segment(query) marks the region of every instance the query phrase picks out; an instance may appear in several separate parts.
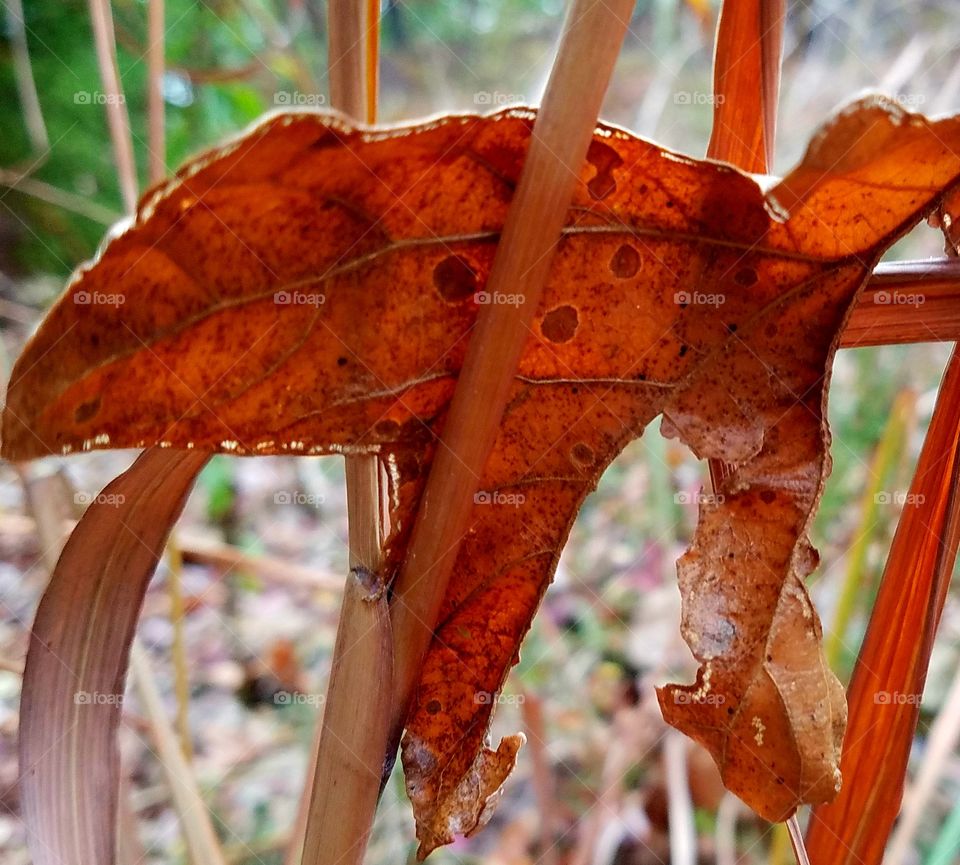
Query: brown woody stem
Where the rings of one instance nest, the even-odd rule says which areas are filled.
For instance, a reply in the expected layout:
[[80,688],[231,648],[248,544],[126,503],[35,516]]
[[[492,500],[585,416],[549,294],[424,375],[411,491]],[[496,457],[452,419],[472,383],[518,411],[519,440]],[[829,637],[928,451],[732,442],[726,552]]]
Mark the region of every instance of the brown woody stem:
[[520,306],[488,305],[480,312],[425,489],[405,561],[397,581],[391,606],[396,686],[388,756],[392,756],[402,730],[463,536],[469,531],[473,499],[499,427],[519,359],[530,332],[560,232],[583,165],[605,91],[633,9],[633,0],[573,0],[542,105],[536,120],[521,179],[507,217],[486,290],[514,294],[522,299]]
[[960,340],[960,260],[952,258],[882,263],[875,270],[863,291],[841,335],[840,347],[844,348],[907,343]]
[[[392,695],[392,645],[389,610],[382,573],[381,479],[379,458],[374,454],[355,454],[345,458],[348,511],[350,567],[343,598],[315,764],[308,782],[312,789],[306,820],[302,865],[336,862],[340,865],[359,865],[363,860],[378,802]],[[353,117],[371,122],[375,119],[376,55],[377,4],[361,0],[329,4],[329,75],[332,106]],[[291,852],[293,859],[300,839],[294,837]]]

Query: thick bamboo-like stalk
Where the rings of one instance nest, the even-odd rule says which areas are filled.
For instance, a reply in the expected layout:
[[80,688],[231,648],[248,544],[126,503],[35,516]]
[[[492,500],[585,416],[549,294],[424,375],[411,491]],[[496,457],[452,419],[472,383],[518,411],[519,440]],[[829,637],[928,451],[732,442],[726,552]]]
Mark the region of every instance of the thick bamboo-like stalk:
[[[392,645],[389,608],[382,569],[381,473],[377,454],[352,454],[345,457],[351,571],[345,587],[317,751],[308,782],[311,791],[305,826],[301,862],[306,865],[336,862],[345,865],[359,865],[363,860],[379,797],[392,692]],[[377,44],[378,6],[365,0],[332,3],[329,12],[329,75],[332,106],[360,120],[375,121]],[[295,829],[288,858],[295,861],[300,840]]]
[[348,515],[350,522],[351,571],[345,589],[324,713],[302,859],[303,865],[324,865],[335,862],[345,865],[359,865],[363,859],[379,796],[384,759],[383,743],[387,736],[392,694],[392,648],[389,608],[384,580],[371,568],[379,565],[381,540],[378,521],[369,519],[366,505],[379,488],[378,465],[374,459],[347,463],[354,477],[348,488]]
[[392,604],[396,692],[391,730],[391,748],[398,740],[462,539],[468,530],[474,495],[497,432],[521,352],[529,335],[560,233],[582,167],[612,70],[633,10],[633,0],[574,0],[569,10],[561,42],[535,125],[519,185],[508,214],[487,285],[487,291],[512,293],[523,299],[520,306],[486,305],[479,314],[423,496],[404,565],[395,586]]
[[949,258],[885,263],[877,267],[862,293],[841,336],[840,346],[846,348],[879,345],[939,341],[956,341],[960,336],[960,260]]

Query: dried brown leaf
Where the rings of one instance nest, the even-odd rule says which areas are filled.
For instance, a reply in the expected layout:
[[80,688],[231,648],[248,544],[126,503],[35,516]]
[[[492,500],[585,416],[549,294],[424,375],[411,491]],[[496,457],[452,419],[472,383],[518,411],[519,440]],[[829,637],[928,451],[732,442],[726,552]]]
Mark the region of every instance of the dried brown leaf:
[[[710,748],[728,786],[769,819],[784,819],[802,802],[823,802],[836,794],[844,709],[842,691],[820,656],[820,627],[802,583],[817,559],[805,536],[829,465],[823,402],[832,353],[856,294],[885,248],[929,212],[960,177],[960,120],[932,122],[871,99],[850,107],[816,137],[802,164],[765,196],[753,179],[723,165],[684,158],[605,126],[595,134],[544,295],[476,501],[408,724],[403,756],[421,837],[428,847],[450,839],[452,802],[487,797],[512,762],[513,740],[494,753],[482,747],[492,706],[552,573],[576,511],[610,460],[656,416],[699,455],[736,465],[713,500],[703,501],[695,543],[680,563],[684,634],[701,664],[697,685],[660,692],[666,718]],[[394,534],[388,543],[387,569],[396,569],[480,302],[516,302],[483,294],[493,252],[527,149],[532,113],[514,110],[485,118],[452,117],[413,127],[373,132],[328,115],[284,115],[268,121],[231,146],[202,158],[145,197],[136,221],[71,286],[16,365],[4,422],[4,455],[19,458],[86,448],[166,442],[174,447],[256,454],[378,451],[392,468]]]

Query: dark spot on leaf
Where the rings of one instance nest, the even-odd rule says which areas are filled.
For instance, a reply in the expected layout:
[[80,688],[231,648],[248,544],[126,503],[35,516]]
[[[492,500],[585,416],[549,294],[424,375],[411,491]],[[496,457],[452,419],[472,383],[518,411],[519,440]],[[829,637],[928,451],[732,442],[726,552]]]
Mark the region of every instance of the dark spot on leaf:
[[766,504],[772,504],[776,500],[777,496],[773,490],[766,489],[760,492],[760,497],[762,501]]
[[426,709],[429,714],[434,715],[441,711],[442,707],[440,702],[437,700],[432,700],[427,704]]
[[348,358],[341,356],[337,358],[337,365],[341,367],[345,366],[348,362]]
[[633,247],[627,244],[624,244],[619,247],[610,260],[610,270],[616,277],[623,278],[628,278],[634,276],[640,268],[641,261],[641,257],[638,251]]
[[689,348],[689,346],[685,345],[681,345],[679,349],[679,356],[682,357],[686,354]]
[[572,339],[575,334],[579,324],[579,319],[577,311],[573,306],[564,305],[555,308],[546,314],[541,323],[541,332],[546,339],[554,343],[564,343]]
[[378,422],[374,427],[374,431],[377,436],[383,438],[396,439],[400,432],[400,426],[396,421],[389,419],[385,419]]
[[588,466],[593,464],[595,460],[595,455],[593,449],[584,442],[577,442],[571,450],[571,456],[573,461],[581,465]]
[[74,418],[77,423],[83,423],[89,421],[99,412],[101,405],[101,397],[98,396],[93,399],[78,406],[75,411]]
[[734,278],[735,282],[740,286],[747,287],[754,285],[757,281],[758,277],[756,270],[750,267],[745,267],[738,270]]
[[457,255],[450,255],[437,264],[433,272],[433,282],[442,298],[448,302],[458,302],[472,296],[476,291],[477,285],[475,271],[465,259]]
[[737,324],[732,323],[727,325],[727,329],[729,333],[734,333],[736,332],[738,328]]

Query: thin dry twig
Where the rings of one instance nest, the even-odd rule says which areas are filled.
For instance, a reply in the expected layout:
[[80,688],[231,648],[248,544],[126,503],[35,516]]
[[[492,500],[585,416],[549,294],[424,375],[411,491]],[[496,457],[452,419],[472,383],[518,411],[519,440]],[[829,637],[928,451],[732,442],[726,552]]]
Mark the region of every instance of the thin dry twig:
[[108,124],[117,167],[117,172],[125,209],[129,214],[135,210],[137,201],[137,177],[128,115],[118,72],[116,59],[113,20],[109,0],[88,0],[94,34],[98,64],[104,93]]
[[165,62],[164,0],[149,0],[148,9],[148,38],[147,55],[148,77],[148,165],[150,182],[155,183],[162,179],[166,173],[165,156],[165,112],[163,90],[163,82]]
[[130,664],[135,686],[150,724],[152,737],[180,819],[180,826],[194,865],[227,865],[192,771],[185,758],[176,734],[167,717],[149,657],[135,640],[131,649]]

